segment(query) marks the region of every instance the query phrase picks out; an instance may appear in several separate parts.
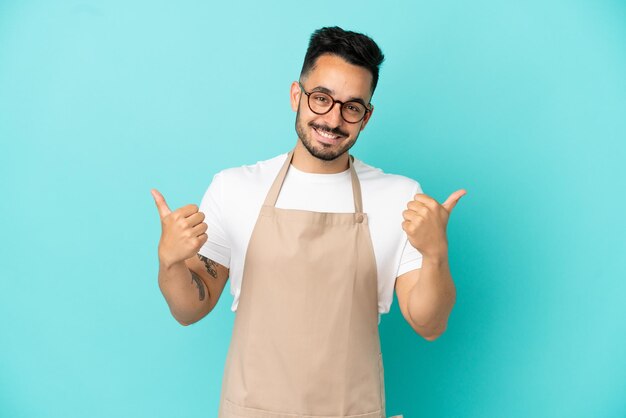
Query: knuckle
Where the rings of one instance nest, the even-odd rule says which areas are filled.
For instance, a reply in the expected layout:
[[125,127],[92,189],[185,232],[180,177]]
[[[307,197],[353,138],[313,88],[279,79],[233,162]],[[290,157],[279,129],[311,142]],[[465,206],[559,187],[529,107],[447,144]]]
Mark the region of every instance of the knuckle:
[[202,247],[207,240],[208,238],[207,234],[201,234],[196,237],[196,242],[198,247]]

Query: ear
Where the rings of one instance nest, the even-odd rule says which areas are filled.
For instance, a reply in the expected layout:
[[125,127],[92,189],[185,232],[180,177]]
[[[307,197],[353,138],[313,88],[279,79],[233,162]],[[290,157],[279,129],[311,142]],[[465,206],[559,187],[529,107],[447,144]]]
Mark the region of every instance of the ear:
[[290,90],[290,100],[292,109],[295,113],[297,111],[299,102],[300,100],[301,90],[298,82],[294,81],[291,85]]
[[374,107],[372,104],[369,113],[368,111],[362,122],[362,124],[360,130],[361,131],[364,129],[372,115],[374,111]]

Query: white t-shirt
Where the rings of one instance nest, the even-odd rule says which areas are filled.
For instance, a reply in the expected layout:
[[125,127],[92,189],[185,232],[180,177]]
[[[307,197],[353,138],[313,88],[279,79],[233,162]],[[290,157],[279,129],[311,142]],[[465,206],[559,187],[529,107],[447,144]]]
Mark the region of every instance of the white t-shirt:
[[[230,310],[236,311],[240,294],[246,250],[261,207],[272,184],[287,157],[286,152],[273,158],[250,165],[226,169],[215,174],[199,205],[199,210],[206,215],[208,241],[199,249],[200,254],[230,269],[230,293],[235,297]],[[403,176],[385,173],[354,158],[353,164],[361,185],[364,211],[367,215],[378,273],[378,310],[379,314],[390,312],[396,276],[422,266],[422,256],[409,242],[401,225],[403,221],[402,212],[416,193],[423,193],[420,184],[416,181]],[[306,210],[310,211],[347,213],[355,211],[353,197],[350,170],[334,174],[320,174],[303,172],[290,165],[276,204],[277,208]]]

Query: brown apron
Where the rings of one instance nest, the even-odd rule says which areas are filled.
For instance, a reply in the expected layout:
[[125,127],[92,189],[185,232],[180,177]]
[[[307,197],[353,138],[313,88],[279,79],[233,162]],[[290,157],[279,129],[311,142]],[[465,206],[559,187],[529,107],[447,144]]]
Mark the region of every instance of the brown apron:
[[360,184],[350,156],[349,160],[356,213],[324,213],[274,207],[293,156],[293,149],[288,155],[267,195],[256,222],[246,253],[241,289],[231,342],[225,365],[219,412],[219,418],[337,418],[342,417],[385,418],[384,376],[378,328],[378,309],[377,272],[367,216],[363,211]]

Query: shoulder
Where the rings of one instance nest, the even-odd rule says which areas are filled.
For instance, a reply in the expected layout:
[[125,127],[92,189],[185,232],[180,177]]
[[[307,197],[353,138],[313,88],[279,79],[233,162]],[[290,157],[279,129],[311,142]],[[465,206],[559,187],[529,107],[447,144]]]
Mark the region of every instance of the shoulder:
[[257,213],[272,182],[285,160],[287,152],[269,159],[250,164],[223,169],[215,174],[209,189],[209,195],[214,199],[209,203],[219,207],[223,217],[223,228],[233,231],[233,236],[240,232],[238,225],[241,219],[251,220]]
[[250,184],[250,185],[262,183],[267,179],[271,179],[275,176],[287,157],[287,152],[268,159],[259,161],[253,164],[242,165],[221,170],[215,176],[219,181],[229,185],[238,184]]
[[355,157],[354,162],[354,166],[360,181],[364,188],[369,188],[374,190],[378,193],[388,193],[392,195],[411,196],[422,191],[421,184],[416,180],[406,176],[397,174],[387,173],[381,169],[370,165],[360,160]]

